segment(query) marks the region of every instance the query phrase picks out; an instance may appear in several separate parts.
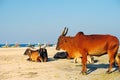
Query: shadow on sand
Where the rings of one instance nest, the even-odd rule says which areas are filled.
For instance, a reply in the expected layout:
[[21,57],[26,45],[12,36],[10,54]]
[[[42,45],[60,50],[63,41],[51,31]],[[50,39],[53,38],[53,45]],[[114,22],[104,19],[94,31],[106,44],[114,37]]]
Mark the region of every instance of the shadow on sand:
[[[89,74],[96,70],[100,68],[108,69],[109,68],[109,64],[87,64],[87,70],[88,68],[87,74]],[[113,66],[113,68],[116,68],[110,73],[117,71],[118,70],[118,66]],[[83,65],[78,65],[81,66]],[[77,64],[76,66],[78,66]]]

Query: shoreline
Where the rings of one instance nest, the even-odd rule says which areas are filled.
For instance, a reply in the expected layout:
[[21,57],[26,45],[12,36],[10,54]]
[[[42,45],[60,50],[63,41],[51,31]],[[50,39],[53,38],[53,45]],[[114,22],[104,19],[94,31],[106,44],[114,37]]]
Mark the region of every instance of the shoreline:
[[37,47],[47,45],[49,47],[51,47],[55,45],[56,44],[38,44],[40,43],[36,44],[27,43],[29,44],[24,43],[26,44],[20,44],[16,43],[14,44],[0,44],[0,48],[9,48],[14,47],[12,48],[21,47]]

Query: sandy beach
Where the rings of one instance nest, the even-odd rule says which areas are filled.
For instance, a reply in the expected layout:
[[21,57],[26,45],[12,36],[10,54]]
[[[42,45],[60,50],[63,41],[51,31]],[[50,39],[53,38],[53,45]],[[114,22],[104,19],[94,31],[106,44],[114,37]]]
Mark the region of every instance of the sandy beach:
[[47,47],[49,60],[48,62],[41,62],[43,63],[37,62],[33,62],[27,61],[28,56],[23,55],[23,54],[27,47],[23,48],[0,48],[0,80],[120,80],[120,72],[118,72],[114,66],[113,71],[114,72],[110,74],[106,74],[106,72],[108,68],[108,59],[107,55],[106,55],[99,57],[95,57],[96,63],[87,65],[88,69],[88,75],[84,75],[80,74],[81,69],[82,67],[80,62],[78,63],[74,63],[73,59],[57,59],[57,60],[53,58],[53,57],[57,51],[56,52],[55,47]]

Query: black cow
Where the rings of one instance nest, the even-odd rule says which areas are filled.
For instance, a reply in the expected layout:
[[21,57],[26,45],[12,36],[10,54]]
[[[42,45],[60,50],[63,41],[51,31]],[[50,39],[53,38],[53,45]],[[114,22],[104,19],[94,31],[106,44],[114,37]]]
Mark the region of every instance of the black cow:
[[68,57],[68,53],[66,52],[57,52],[54,56],[55,59],[64,59]]

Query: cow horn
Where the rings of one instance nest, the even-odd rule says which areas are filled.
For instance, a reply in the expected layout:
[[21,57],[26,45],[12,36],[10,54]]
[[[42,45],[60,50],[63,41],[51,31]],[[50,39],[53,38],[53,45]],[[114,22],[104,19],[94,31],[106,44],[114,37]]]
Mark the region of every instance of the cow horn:
[[61,35],[64,36],[67,34],[68,30],[69,29],[65,27]]
[[68,32],[68,28],[66,28],[66,30],[64,34],[64,37]]
[[64,35],[66,28],[65,26],[64,30],[63,30],[61,35],[64,36]]

